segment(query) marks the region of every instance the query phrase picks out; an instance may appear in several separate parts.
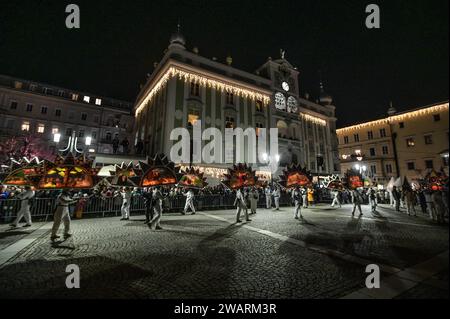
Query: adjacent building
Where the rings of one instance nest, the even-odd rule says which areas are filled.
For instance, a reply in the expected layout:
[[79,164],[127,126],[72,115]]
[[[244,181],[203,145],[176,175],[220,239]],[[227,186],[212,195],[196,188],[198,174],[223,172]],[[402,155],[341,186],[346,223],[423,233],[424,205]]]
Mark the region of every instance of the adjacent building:
[[[278,139],[279,147],[277,157],[282,167],[292,163],[300,163],[318,175],[326,175],[340,172],[336,128],[335,108],[332,104],[332,98],[321,88],[320,100],[314,101],[300,95],[299,71],[285,59],[285,53],[281,52],[280,59],[273,60],[269,58],[256,72],[251,73],[232,67],[232,57],[227,57],[223,64],[215,58],[210,59],[200,55],[198,49],[187,50],[185,38],[178,32],[171,37],[169,46],[165,53],[139,94],[134,107],[135,115],[135,142],[142,141],[145,146],[145,152],[149,155],[161,152],[168,155],[175,142],[169,138],[173,129],[182,127],[190,129],[200,120],[202,131],[209,128],[218,128],[225,137],[225,128],[255,128],[257,133],[262,129],[278,128]],[[202,163],[201,168],[207,171],[228,167],[219,163],[207,164]],[[224,147],[224,157],[236,157],[236,149]],[[202,149],[207,142],[194,138],[191,143]],[[243,152],[247,150],[249,146],[247,138],[241,146]],[[256,168],[264,166],[266,163],[257,163]]]
[[423,177],[432,169],[439,170],[443,169],[448,175],[449,154],[448,150],[449,140],[449,105],[448,101],[401,112],[397,112],[393,106],[389,108],[387,117],[338,129],[339,151],[342,173],[351,168],[357,168],[379,183],[385,183],[392,177],[405,176],[411,180]]
[[[58,87],[52,85],[0,75],[0,111],[2,115],[0,119],[0,139],[30,134],[38,136],[46,141],[49,149],[53,152],[58,148],[63,148],[67,143],[68,138],[75,134],[78,138],[80,149],[84,149],[99,156],[103,154],[113,154],[112,144],[115,137],[121,141],[128,139],[131,147],[132,142],[130,137],[133,129],[132,103],[96,95]],[[55,143],[55,135],[59,135],[60,143]]]

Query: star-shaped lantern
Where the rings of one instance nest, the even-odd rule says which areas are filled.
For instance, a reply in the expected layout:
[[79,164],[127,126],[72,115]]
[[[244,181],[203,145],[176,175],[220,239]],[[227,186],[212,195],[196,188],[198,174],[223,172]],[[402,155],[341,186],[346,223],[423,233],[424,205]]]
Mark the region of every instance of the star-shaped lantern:
[[345,187],[339,175],[330,175],[332,176],[327,176],[324,180],[323,185],[324,183],[325,187],[331,190],[334,190],[341,191],[345,190]]
[[132,162],[126,164],[122,161],[121,165],[115,165],[115,171],[110,171],[112,176],[107,178],[112,186],[129,187],[134,187],[138,186],[141,178],[142,173],[140,168],[135,167]]
[[139,185],[141,187],[165,186],[177,184],[179,176],[175,172],[175,164],[168,160],[167,156],[161,154],[157,154],[153,159],[149,159],[148,164],[142,162],[138,162],[143,172]]
[[2,184],[6,185],[17,186],[29,186],[36,187],[40,177],[39,175],[40,169],[45,165],[45,161],[40,161],[37,157],[30,159],[25,157],[19,160],[11,160],[12,166],[11,172],[4,174],[2,178]]
[[222,180],[222,183],[229,188],[234,190],[246,187],[256,186],[258,180],[255,172],[246,164],[240,164],[235,165],[231,168],[228,169],[228,173],[224,175],[224,180]]
[[100,169],[92,168],[92,160],[87,158],[83,155],[76,157],[71,152],[65,157],[58,155],[54,162],[47,162],[39,169],[40,177],[37,187],[39,189],[86,189],[93,188],[99,180],[97,174]]
[[344,185],[349,189],[355,189],[359,188],[364,187],[364,181],[362,175],[357,170],[353,169],[349,169],[345,174],[344,181]]
[[202,189],[208,185],[207,181],[206,183],[206,178],[203,173],[202,173],[197,169],[191,167],[184,170],[181,170],[180,173],[182,175],[178,183],[178,187],[182,187],[200,189]]
[[283,175],[280,176],[280,181],[278,182],[281,186],[285,188],[304,187],[309,186],[312,182],[312,176],[310,172],[305,168],[307,167],[302,168],[300,164],[291,164],[283,171]]

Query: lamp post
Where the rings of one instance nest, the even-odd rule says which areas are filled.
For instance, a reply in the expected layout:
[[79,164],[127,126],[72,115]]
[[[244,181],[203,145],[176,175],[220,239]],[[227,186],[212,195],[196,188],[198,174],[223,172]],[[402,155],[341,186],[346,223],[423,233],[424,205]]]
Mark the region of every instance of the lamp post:
[[270,156],[266,153],[263,153],[262,155],[262,159],[264,163],[268,165],[271,174],[270,177],[270,183],[272,187],[273,185],[273,175],[276,171],[278,168],[280,160],[280,155],[278,154],[272,155],[274,156]]
[[59,143],[61,139],[61,134],[59,133],[55,133],[53,136],[53,141],[55,144],[55,149],[54,153],[57,153],[58,151]]

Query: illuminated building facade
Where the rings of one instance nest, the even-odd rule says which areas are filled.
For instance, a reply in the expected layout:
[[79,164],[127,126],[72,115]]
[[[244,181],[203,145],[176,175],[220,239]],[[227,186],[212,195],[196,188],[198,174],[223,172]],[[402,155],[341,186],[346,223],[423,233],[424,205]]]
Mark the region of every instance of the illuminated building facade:
[[81,147],[85,148],[85,141],[87,137],[91,140],[87,148],[94,154],[113,154],[112,142],[116,136],[121,142],[125,137],[132,143],[131,136],[134,120],[131,103],[119,100],[62,88],[47,84],[0,75],[0,108],[2,115],[0,119],[0,138],[5,139],[9,137],[14,137],[31,134],[47,142],[49,149],[54,152],[58,146],[54,139],[55,133],[60,135],[59,147],[67,145],[67,141],[75,131]]
[[[201,121],[202,131],[209,128],[218,128],[225,137],[224,128],[253,128],[257,131],[262,128],[278,128],[278,157],[281,167],[293,162],[302,164],[315,173],[325,175],[340,172],[336,128],[335,108],[332,104],[332,98],[323,91],[319,100],[315,102],[300,96],[299,73],[284,57],[283,51],[279,60],[268,59],[254,74],[232,67],[232,57],[227,57],[224,63],[219,63],[215,57],[211,59],[200,56],[197,47],[190,51],[185,48],[186,42],[183,36],[178,32],[171,37],[169,46],[160,62],[156,64],[153,72],[139,94],[134,108],[136,121],[134,142],[141,140],[145,146],[145,152],[149,155],[161,152],[169,155],[172,147],[178,141],[170,141],[170,135],[173,129],[182,127],[190,129],[196,121]],[[228,149],[224,148],[225,156],[233,155],[236,149]],[[193,139],[192,144],[198,143],[201,148],[208,142]],[[247,138],[241,148],[246,151],[248,144]],[[211,164],[210,167],[224,168],[224,165]],[[256,168],[265,164],[259,163]]]
[[398,112],[391,106],[388,111],[388,117],[342,128],[337,130],[342,173],[355,166],[364,167],[367,175],[380,183],[384,183],[392,177],[405,176],[410,180],[422,178],[432,169],[439,170],[443,169],[448,175],[449,115],[449,106],[448,101],[403,112]]

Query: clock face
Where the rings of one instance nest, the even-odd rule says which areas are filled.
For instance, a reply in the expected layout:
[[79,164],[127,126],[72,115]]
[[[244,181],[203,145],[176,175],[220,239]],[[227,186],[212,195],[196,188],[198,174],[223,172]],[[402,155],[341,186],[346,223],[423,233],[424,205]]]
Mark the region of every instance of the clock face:
[[287,91],[285,92],[289,91],[290,88],[288,83],[286,82],[282,82],[282,86],[283,90]]

